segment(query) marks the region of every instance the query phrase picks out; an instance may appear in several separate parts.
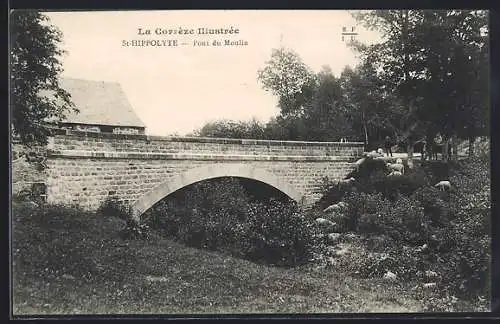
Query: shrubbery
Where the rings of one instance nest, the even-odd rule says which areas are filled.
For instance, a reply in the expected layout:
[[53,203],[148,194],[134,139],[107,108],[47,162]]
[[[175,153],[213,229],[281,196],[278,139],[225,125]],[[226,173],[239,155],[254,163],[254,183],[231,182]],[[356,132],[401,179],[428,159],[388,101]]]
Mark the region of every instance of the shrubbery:
[[[489,161],[479,160],[454,162],[449,168],[450,180],[453,188],[448,192],[440,191],[433,187],[430,179],[422,169],[416,168],[403,177],[398,185],[385,187],[389,182],[383,179],[377,184],[377,170],[366,182],[373,185],[345,195],[343,199],[349,206],[344,225],[351,231],[356,231],[368,237],[381,236],[385,238],[383,250],[387,257],[370,254],[353,261],[353,265],[362,276],[379,275],[389,269],[405,279],[425,279],[422,275],[425,269],[433,268],[439,274],[438,278],[429,279],[439,284],[442,290],[454,294],[475,295],[473,294],[488,295],[490,283],[490,248],[491,236],[490,229],[491,207]],[[395,196],[386,195],[391,191]],[[367,244],[374,249],[375,244]]]
[[383,198],[396,202],[400,195],[409,196],[419,189],[427,187],[432,184],[432,180],[422,168],[406,169],[404,176],[388,177],[389,172],[387,168],[386,164],[383,160],[367,158],[367,160],[354,172],[350,176],[355,178],[354,184],[344,185],[337,185],[330,179],[324,178],[320,186],[320,190],[322,197],[316,205],[318,207],[322,209],[331,204],[336,203],[342,200],[351,193],[363,192],[369,194],[382,194]]
[[148,237],[148,225],[137,221],[132,217],[132,213],[131,208],[128,204],[121,201],[115,196],[109,196],[99,207],[97,211],[97,215],[116,217],[121,219],[125,221],[126,225],[120,232],[120,236],[125,239],[146,238]]
[[246,220],[246,232],[242,233],[241,241],[242,245],[241,247],[244,257],[253,260],[285,266],[302,264],[308,261],[311,256],[311,252],[316,244],[315,237],[316,231],[313,223],[309,221],[299,213],[295,205],[285,204],[278,201],[272,201],[268,204],[252,203],[248,209],[248,217]]
[[[96,246],[91,245],[92,240],[87,240],[85,236],[91,229],[92,213],[86,212],[75,206],[70,207],[55,205],[36,208],[30,205],[16,204],[13,213],[13,240],[12,244],[14,267],[17,276],[25,275],[33,277],[56,276],[67,274],[82,278],[89,278],[97,273],[91,256]],[[61,247],[69,247],[65,251]]]
[[283,202],[272,200],[266,203],[251,201],[243,186],[234,178],[206,181],[195,184],[178,192],[159,203],[147,212],[144,219],[153,227],[160,230],[184,243],[192,246],[221,251],[240,257],[255,261],[275,264],[284,266],[300,264],[308,260],[314,244],[314,229],[311,222],[307,220],[298,213],[297,206],[288,202]]

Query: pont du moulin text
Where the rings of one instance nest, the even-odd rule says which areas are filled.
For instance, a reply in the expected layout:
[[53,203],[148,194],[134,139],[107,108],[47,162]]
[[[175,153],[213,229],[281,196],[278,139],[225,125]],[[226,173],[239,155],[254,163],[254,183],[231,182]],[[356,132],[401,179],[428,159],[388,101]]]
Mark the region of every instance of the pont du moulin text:
[[[191,39],[190,42],[182,41],[175,39],[138,39],[129,41],[125,40],[122,41],[122,45],[127,47],[132,46],[149,47],[147,46],[158,47],[176,47],[180,45],[190,45],[195,47],[216,46],[243,46],[248,45],[247,40],[221,39],[213,39],[209,40],[202,38],[198,39]],[[137,34],[143,36],[155,36],[153,35],[166,36],[193,35],[220,36],[228,36],[237,35],[241,32],[239,29],[232,26],[225,28],[219,28],[215,29],[202,27],[194,29],[176,28],[178,29],[168,29],[162,28],[150,29],[138,28]]]

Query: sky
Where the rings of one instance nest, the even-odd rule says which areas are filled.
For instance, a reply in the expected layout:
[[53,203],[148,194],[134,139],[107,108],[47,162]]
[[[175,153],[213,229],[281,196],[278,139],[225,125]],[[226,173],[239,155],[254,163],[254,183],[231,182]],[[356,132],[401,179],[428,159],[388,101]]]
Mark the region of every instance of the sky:
[[[64,71],[62,77],[115,82],[120,83],[128,99],[138,116],[146,125],[146,133],[153,135],[187,134],[207,123],[218,119],[247,120],[255,118],[264,122],[278,113],[277,98],[263,89],[257,78],[257,71],[265,66],[266,61],[270,59],[272,49],[284,46],[294,50],[313,71],[318,72],[327,64],[338,77],[346,65],[353,67],[357,64],[356,54],[341,39],[342,27],[356,27],[357,39],[363,42],[372,42],[377,39],[378,35],[359,26],[347,11],[260,10],[246,11],[224,10],[196,11],[180,10],[172,11],[47,12],[53,26],[57,26],[63,35],[61,46],[67,53],[61,59]],[[134,40],[156,40],[160,42],[177,40],[179,46],[131,46]],[[238,29],[239,34],[215,35],[198,35],[198,28],[220,29]],[[180,35],[156,34],[156,29],[166,32],[170,30],[194,30],[194,34]],[[224,44],[225,39],[248,45],[232,46],[212,46],[214,39]],[[209,42],[211,46],[198,46],[202,41]],[[151,34],[143,34],[149,29]]]

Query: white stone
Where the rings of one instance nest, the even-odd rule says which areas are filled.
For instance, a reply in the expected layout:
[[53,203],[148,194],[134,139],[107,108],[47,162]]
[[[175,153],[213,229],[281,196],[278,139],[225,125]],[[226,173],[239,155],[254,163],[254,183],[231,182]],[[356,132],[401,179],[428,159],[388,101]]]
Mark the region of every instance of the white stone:
[[337,243],[341,236],[341,234],[337,233],[329,233],[327,237],[327,238],[330,243]]
[[149,276],[150,275],[146,276],[146,280],[152,282],[166,282],[168,279],[165,277],[161,277]]
[[436,283],[425,283],[424,286],[424,288],[434,288],[436,287]]
[[395,280],[397,279],[397,275],[394,273],[390,271],[388,271],[384,274],[383,278],[387,280]]
[[428,277],[436,277],[439,275],[436,272],[428,270],[429,271],[425,271],[425,276]]

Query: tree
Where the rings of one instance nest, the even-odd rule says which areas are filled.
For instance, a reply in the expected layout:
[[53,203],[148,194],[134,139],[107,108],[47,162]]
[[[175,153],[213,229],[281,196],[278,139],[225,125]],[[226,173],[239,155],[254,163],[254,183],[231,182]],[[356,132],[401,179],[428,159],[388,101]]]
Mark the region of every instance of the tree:
[[415,130],[419,130],[419,120],[416,115],[421,99],[419,93],[415,91],[422,79],[421,71],[424,67],[422,63],[422,56],[416,43],[415,32],[421,20],[421,12],[417,10],[374,10],[369,12],[355,13],[354,17],[368,28],[380,31],[383,37],[380,43],[369,46],[361,46],[355,43],[353,45],[356,50],[360,51],[365,62],[374,65],[374,69],[387,90],[400,100],[404,109],[400,117],[396,135],[400,142],[407,142],[408,163],[412,165],[413,149],[413,142],[416,137]]
[[322,70],[316,75],[317,85],[313,91],[311,98],[305,103],[304,112],[304,122],[307,129],[307,139],[315,141],[332,141],[344,137],[353,137],[353,130],[349,122],[347,113],[343,99],[343,90],[339,79],[334,76],[328,66],[324,66]]
[[59,86],[58,77],[62,70],[59,58],[64,52],[58,48],[58,44],[61,40],[61,34],[58,29],[50,25],[48,17],[36,11],[25,11],[17,10],[11,12],[10,65],[10,82],[11,88],[10,107],[12,119],[11,130],[14,136],[19,137],[20,141],[27,146],[38,145],[43,145],[47,143],[47,138],[51,133],[50,122],[59,122],[70,109],[76,110],[67,92]]
[[357,132],[364,134],[364,140],[367,147],[377,148],[373,146],[387,135],[393,135],[397,133],[399,120],[403,114],[401,105],[399,100],[386,90],[382,80],[378,78],[377,73],[369,60],[361,64],[354,69],[347,67],[343,70],[340,79],[344,99],[344,103],[349,122]]
[[427,70],[423,89],[426,93],[424,104],[421,108],[421,116],[431,124],[444,138],[443,160],[448,160],[448,147],[450,138],[455,148],[455,159],[457,138],[468,138],[472,143],[476,135],[487,133],[489,102],[489,63],[487,38],[482,34],[488,23],[487,14],[481,11],[465,10],[443,10],[439,11],[424,11],[420,34],[416,35],[420,40],[421,51],[425,58]]
[[355,45],[356,49],[363,53],[365,62],[371,62],[377,66],[378,76],[389,89],[402,100],[406,112],[402,117],[399,131],[407,138],[409,160],[411,161],[413,141],[423,128],[430,137],[439,132],[445,139],[444,155],[447,160],[447,147],[450,137],[459,135],[464,128],[471,134],[484,127],[485,103],[480,100],[488,96],[485,83],[487,79],[485,69],[487,65],[484,37],[480,37],[481,32],[487,25],[487,16],[479,11],[465,10],[377,10],[356,15],[356,18],[370,28],[380,30],[385,38],[381,43],[370,46]]
[[282,48],[272,50],[271,59],[267,61],[264,68],[258,71],[258,80],[262,83],[265,90],[270,91],[278,97],[282,117],[300,117],[303,113],[303,107],[305,103],[312,95],[313,90],[316,84],[313,72],[302,61],[298,54],[291,50],[281,47]]
[[257,139],[264,139],[266,135],[265,132],[265,125],[254,119],[247,121],[241,121],[223,120],[225,119],[209,122],[203,125],[199,130],[195,131],[194,136],[224,138],[235,138],[242,139],[240,138]]

